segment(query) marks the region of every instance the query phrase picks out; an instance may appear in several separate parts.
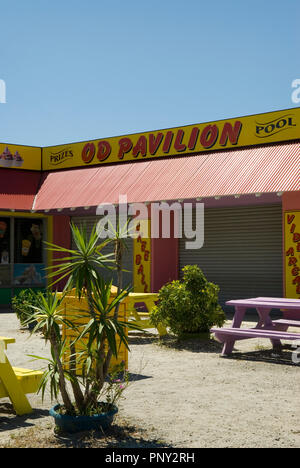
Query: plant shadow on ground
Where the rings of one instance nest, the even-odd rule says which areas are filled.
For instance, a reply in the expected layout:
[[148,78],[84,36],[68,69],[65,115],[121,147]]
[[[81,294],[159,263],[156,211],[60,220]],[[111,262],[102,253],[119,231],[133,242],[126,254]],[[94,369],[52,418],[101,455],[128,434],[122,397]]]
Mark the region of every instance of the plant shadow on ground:
[[222,344],[213,339],[203,339],[195,337],[190,338],[180,339],[172,335],[167,335],[160,337],[157,335],[149,333],[138,333],[140,334],[129,335],[129,345],[144,345],[153,344],[163,347],[161,348],[172,349],[179,351],[188,351],[198,353],[221,353],[223,346]]
[[[16,429],[27,428],[35,426],[36,421],[42,418],[49,416],[49,411],[41,409],[36,409],[31,413],[21,416],[17,416],[15,412],[12,404],[8,403],[0,403],[0,433],[6,431],[14,430]],[[2,414],[7,414],[7,416],[2,416]]]
[[117,424],[113,424],[110,428],[103,431],[88,433],[81,433],[72,435],[68,434],[58,434],[54,437],[56,441],[60,446],[80,448],[80,447],[111,448],[167,448],[171,445],[161,440],[153,439],[147,435],[147,433],[143,429],[128,425],[125,421],[121,421]]
[[104,431],[87,431],[74,434],[58,433],[48,427],[41,427],[37,426],[26,430],[19,434],[14,434],[10,441],[1,446],[3,448],[116,448],[120,449],[125,448],[170,448],[171,446],[166,442],[153,438],[147,434],[145,430],[128,425],[125,421],[119,419],[118,423],[114,424],[108,429]]
[[[140,345],[152,344],[160,346],[167,349],[179,351],[188,351],[198,353],[211,353],[216,354],[223,359],[234,360],[240,360],[262,362],[270,363],[279,365],[300,366],[300,362],[299,364],[294,363],[292,359],[292,354],[295,349],[292,345],[286,344],[283,345],[281,350],[276,350],[263,348],[252,351],[238,351],[234,350],[232,354],[228,356],[220,356],[224,345],[213,338],[207,339],[192,338],[181,340],[172,335],[168,335],[161,337],[157,335],[149,333],[140,333],[129,338],[129,344]],[[140,378],[145,378],[145,376],[141,376]]]
[[298,366],[299,368],[300,363],[297,364],[293,362],[292,358],[292,354],[295,349],[290,345],[283,345],[281,350],[265,349],[259,349],[259,350],[243,352],[239,351],[234,351],[231,355],[222,357],[223,359],[236,360],[242,361],[240,360],[259,362],[263,362],[280,365]]

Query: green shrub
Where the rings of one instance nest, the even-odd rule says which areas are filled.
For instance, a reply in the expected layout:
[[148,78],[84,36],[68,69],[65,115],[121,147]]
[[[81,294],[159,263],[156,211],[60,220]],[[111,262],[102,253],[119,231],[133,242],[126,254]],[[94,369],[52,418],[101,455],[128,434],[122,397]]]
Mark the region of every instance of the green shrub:
[[40,303],[40,297],[44,295],[41,291],[37,292],[31,289],[23,289],[16,295],[12,298],[12,306],[13,310],[16,314],[22,326],[27,326],[26,320],[32,316],[32,306],[38,307]]
[[153,308],[150,314],[152,323],[156,326],[160,323],[170,328],[171,332],[178,336],[188,333],[204,333],[209,331],[211,327],[216,325],[220,327],[224,324],[226,317],[218,301],[219,286],[207,281],[207,280],[200,268],[196,265],[188,265],[183,268],[183,281],[176,280],[163,286],[159,292],[159,301],[157,306]]

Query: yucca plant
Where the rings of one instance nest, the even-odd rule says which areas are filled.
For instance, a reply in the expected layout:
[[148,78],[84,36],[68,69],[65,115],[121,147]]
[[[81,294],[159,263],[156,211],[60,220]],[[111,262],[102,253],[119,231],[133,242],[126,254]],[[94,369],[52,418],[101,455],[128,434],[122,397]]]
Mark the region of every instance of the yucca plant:
[[[50,382],[51,393],[56,397],[59,391],[62,397],[65,413],[71,415],[78,414],[83,415],[94,414],[98,409],[99,400],[105,389],[105,382],[108,376],[110,363],[112,356],[118,357],[119,348],[123,344],[128,350],[127,327],[139,329],[119,319],[118,313],[120,304],[130,292],[131,288],[122,289],[122,256],[124,249],[124,236],[117,231],[114,238],[106,240],[99,244],[98,234],[95,226],[89,236],[85,228],[79,228],[71,224],[72,235],[76,249],[67,249],[47,242],[49,250],[65,254],[57,264],[50,268],[49,278],[53,279],[52,286],[66,277],[66,285],[61,298],[56,293],[48,292],[38,306],[32,307],[33,311],[29,321],[37,321],[34,331],[41,331],[50,343],[52,359],[48,359],[48,368],[41,383],[41,389],[44,395],[46,385]],[[88,306],[87,311],[83,308],[70,310],[65,317],[61,305],[64,297],[72,288],[78,299],[86,297]],[[112,281],[105,282],[100,273],[100,268],[117,269],[117,293],[113,296],[111,291]],[[102,255],[102,249],[109,242],[114,242],[114,254]],[[62,328],[71,330],[75,338],[67,342],[63,338]],[[85,325],[78,328],[78,318],[85,318]],[[66,363],[65,347],[68,347],[68,358]],[[73,397],[68,393],[71,386]],[[77,368],[82,369],[79,376]],[[121,393],[118,387],[118,396]]]

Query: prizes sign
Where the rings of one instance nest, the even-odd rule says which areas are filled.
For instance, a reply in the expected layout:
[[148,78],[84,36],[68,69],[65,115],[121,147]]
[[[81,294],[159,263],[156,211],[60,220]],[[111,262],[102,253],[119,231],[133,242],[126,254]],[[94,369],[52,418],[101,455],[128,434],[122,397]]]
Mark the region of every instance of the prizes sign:
[[300,298],[300,211],[285,212],[285,290],[287,298]]
[[45,148],[43,148],[43,168],[46,170],[66,168],[141,160],[203,152],[216,150],[258,145],[266,143],[299,139],[300,135],[300,108],[293,109],[213,122],[129,135]]

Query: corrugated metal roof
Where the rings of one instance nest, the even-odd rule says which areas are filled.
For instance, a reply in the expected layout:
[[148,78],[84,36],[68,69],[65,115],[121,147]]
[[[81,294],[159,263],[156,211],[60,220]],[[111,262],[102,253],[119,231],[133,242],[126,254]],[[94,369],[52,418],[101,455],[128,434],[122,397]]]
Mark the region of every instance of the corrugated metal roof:
[[120,194],[126,195],[129,203],[135,202],[184,199],[242,194],[294,191],[300,190],[300,142],[248,148],[164,159],[150,160],[109,166],[91,167],[53,172],[43,174],[42,183],[35,201],[34,209],[39,210],[87,206],[95,206],[103,202],[118,203]]
[[0,169],[0,209],[31,210],[33,205],[34,199],[38,190],[39,182],[41,176],[39,172],[34,172],[19,170]]

